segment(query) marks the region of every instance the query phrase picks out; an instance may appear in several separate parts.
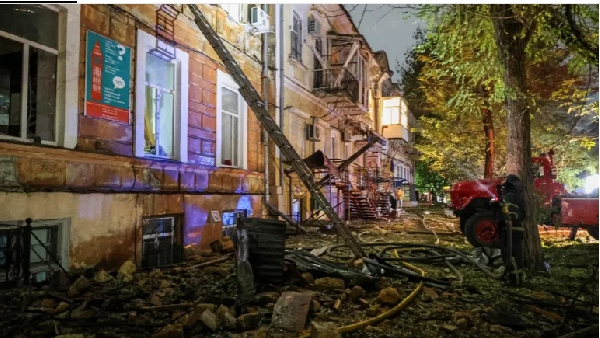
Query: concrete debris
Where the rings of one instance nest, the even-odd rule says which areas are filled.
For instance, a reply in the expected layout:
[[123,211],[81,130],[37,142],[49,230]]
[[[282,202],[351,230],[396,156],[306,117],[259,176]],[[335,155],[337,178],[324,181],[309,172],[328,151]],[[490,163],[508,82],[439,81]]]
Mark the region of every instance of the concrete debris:
[[272,320],[272,326],[278,328],[290,331],[299,331],[303,330],[306,323],[307,316],[312,303],[312,295],[308,293],[292,292],[284,292],[275,305]]
[[336,300],[333,306],[333,309],[338,312],[340,312],[342,303],[342,301],[343,300],[339,299],[337,300]]
[[316,313],[320,311],[321,307],[320,303],[317,300],[313,299],[312,298],[311,308],[311,312]]
[[132,280],[133,280],[133,273],[135,273],[136,269],[136,267],[134,263],[130,261],[127,261],[119,268],[118,273],[118,278],[122,278],[124,282],[128,282]]
[[257,328],[259,325],[261,320],[261,316],[259,313],[253,312],[255,313],[250,313],[242,314],[237,320],[237,326],[239,330],[244,331],[248,331]]
[[202,313],[201,318],[202,322],[210,329],[213,331],[213,332],[217,330],[218,326],[218,320],[216,315],[211,311],[207,309]]
[[377,298],[380,303],[394,305],[398,303],[400,299],[400,296],[396,288],[391,287],[381,290]]
[[343,279],[327,277],[323,277],[325,278],[320,278],[316,279],[314,285],[316,290],[337,290],[337,289],[341,290],[345,289],[345,282]]
[[350,295],[352,300],[356,302],[358,302],[360,298],[365,298],[367,295],[366,291],[360,286],[359,285],[355,285],[352,289]]
[[271,303],[276,303],[280,296],[280,292],[264,292],[256,295],[256,300],[257,304],[261,305],[265,305]]
[[312,322],[310,329],[310,338],[340,338],[342,337],[336,324],[331,322],[320,323],[318,322]]
[[69,289],[68,295],[71,297],[77,296],[84,289],[88,287],[92,284],[88,279],[83,276],[80,276],[71,286]]
[[94,315],[94,311],[90,309],[87,308],[87,302],[85,302],[71,312],[71,318],[78,319],[89,319],[93,317]]
[[315,281],[311,273],[307,272],[301,275],[303,279],[304,279],[307,284],[311,285],[315,283]]
[[380,304],[376,304],[370,307],[366,310],[366,315],[372,317],[377,316],[381,307],[381,305]]
[[170,324],[165,327],[159,332],[155,334],[152,335],[152,338],[179,338],[183,337],[183,325],[179,324]]
[[96,282],[101,283],[109,282],[114,280],[114,277],[107,272],[103,270],[102,270],[95,274],[94,279]]
[[222,238],[224,239],[213,241],[210,245],[211,249],[213,253],[220,253],[224,252],[233,251],[234,247],[233,242],[229,237],[226,236]]

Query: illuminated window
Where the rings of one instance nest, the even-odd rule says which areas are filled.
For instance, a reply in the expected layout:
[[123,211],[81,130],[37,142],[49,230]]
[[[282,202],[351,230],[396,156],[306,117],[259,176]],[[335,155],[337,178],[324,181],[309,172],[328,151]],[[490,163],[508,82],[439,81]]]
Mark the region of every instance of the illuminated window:
[[383,104],[383,116],[382,121],[383,125],[400,124],[400,98],[390,98],[388,99],[384,99]]

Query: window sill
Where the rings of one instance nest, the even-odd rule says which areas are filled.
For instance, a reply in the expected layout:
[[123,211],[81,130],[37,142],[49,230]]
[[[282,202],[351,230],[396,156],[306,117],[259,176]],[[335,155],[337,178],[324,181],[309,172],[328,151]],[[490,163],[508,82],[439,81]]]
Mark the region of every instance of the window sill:
[[288,59],[288,62],[293,66],[297,66],[303,68],[304,70],[308,70],[308,68],[302,63],[303,62],[296,59],[290,55]]
[[169,162],[181,162],[174,158],[157,156],[156,155],[144,154],[144,155],[140,157],[146,159],[151,160],[155,160]]
[[59,148],[59,146],[57,142],[46,141],[42,140],[39,144],[34,143],[34,140],[30,139],[26,139],[14,137],[6,135],[0,135],[0,141],[3,142],[7,142],[19,144],[23,144],[48,147]]

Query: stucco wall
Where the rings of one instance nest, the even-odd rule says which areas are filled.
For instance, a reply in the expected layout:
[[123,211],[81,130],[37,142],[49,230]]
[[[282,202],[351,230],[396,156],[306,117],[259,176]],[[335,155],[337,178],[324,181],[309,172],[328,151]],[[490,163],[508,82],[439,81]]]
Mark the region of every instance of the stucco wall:
[[213,238],[205,234],[209,228],[206,223],[211,210],[244,209],[252,210],[254,216],[260,216],[260,196],[240,195],[189,195],[177,194],[169,195],[147,194],[80,194],[64,192],[8,193],[3,191],[0,195],[0,221],[22,221],[28,218],[36,220],[70,219],[69,267],[80,267],[115,268],[127,260],[134,260],[141,264],[141,229],[142,217],[178,214],[183,216],[184,245],[189,245],[194,243],[208,245]]

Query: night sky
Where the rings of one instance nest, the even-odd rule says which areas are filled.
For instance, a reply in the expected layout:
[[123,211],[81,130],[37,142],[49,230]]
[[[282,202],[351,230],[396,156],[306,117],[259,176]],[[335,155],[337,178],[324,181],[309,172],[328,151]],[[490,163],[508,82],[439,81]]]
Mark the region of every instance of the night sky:
[[[360,33],[364,35],[372,49],[375,51],[383,50],[387,52],[390,67],[394,72],[393,81],[399,81],[399,75],[396,69],[397,60],[404,64],[404,54],[414,45],[415,41],[412,37],[417,27],[425,28],[425,23],[412,16],[405,20],[403,18],[408,15],[399,10],[395,10],[389,13],[390,7],[386,5],[376,4],[367,5],[363,4],[348,4],[344,5],[351,15],[354,22]],[[366,5],[367,7],[361,23],[361,17]]]

